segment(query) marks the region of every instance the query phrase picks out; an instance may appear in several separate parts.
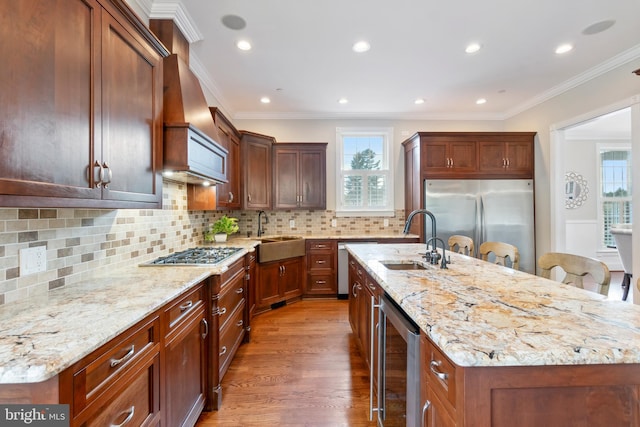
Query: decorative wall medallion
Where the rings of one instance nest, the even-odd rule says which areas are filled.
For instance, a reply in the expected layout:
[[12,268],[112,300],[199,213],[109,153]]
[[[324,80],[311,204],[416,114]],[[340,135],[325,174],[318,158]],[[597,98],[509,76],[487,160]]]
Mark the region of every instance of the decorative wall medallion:
[[574,172],[567,172],[565,175],[565,205],[566,209],[574,209],[580,207],[587,200],[588,194],[588,188],[586,180],[581,175]]

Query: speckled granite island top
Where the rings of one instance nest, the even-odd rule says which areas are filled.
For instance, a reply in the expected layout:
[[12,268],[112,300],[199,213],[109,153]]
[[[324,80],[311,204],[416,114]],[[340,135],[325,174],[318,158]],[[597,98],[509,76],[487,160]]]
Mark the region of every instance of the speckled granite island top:
[[347,245],[348,250],[380,285],[403,309],[439,348],[458,366],[517,366],[640,363],[640,306],[618,301],[607,300],[598,294],[458,254],[451,254],[451,263],[445,271],[429,264],[426,270],[389,270],[380,261],[397,261],[420,260],[419,252],[425,253],[425,244],[399,244],[395,245]]
[[41,382],[53,377],[170,301],[210,276],[224,272],[230,264],[243,257],[255,245],[250,242],[240,246],[244,249],[216,266],[198,267],[194,266],[148,267],[133,266],[108,272],[103,275],[97,275],[80,283],[53,290],[44,295],[0,306],[0,384]]

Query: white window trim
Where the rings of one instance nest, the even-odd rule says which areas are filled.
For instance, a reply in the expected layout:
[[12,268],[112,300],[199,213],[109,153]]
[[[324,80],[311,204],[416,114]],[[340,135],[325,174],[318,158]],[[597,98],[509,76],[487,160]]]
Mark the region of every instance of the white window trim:
[[[394,172],[393,167],[394,163],[392,158],[393,152],[393,141],[394,129],[391,127],[336,127],[336,198],[335,202],[336,208],[336,217],[395,217],[394,183]],[[342,164],[344,152],[342,140],[343,135],[369,135],[375,133],[385,135],[384,154],[385,167],[388,172],[388,206],[380,209],[360,209],[356,210],[350,209],[345,209],[342,204],[342,185],[344,172],[342,168]]]

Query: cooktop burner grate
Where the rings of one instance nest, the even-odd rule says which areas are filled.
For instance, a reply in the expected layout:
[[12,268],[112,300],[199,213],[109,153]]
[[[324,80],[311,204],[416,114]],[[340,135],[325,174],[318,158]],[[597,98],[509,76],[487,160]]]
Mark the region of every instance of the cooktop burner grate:
[[164,257],[161,257],[147,264],[148,265],[214,265],[219,263],[241,250],[241,248],[229,247],[197,247],[174,253]]

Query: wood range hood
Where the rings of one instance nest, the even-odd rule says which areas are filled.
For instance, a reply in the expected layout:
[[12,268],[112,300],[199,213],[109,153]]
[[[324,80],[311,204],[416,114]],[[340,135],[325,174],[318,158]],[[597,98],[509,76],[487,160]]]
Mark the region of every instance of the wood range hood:
[[219,144],[219,136],[210,110],[198,79],[189,67],[189,43],[173,21],[165,19],[152,19],[149,24],[150,28],[171,53],[163,61],[163,72],[164,90],[163,99],[164,133],[163,137],[164,167],[164,175],[168,178],[168,172],[172,172],[170,179],[193,184],[212,183],[227,183],[226,171],[227,149]]

